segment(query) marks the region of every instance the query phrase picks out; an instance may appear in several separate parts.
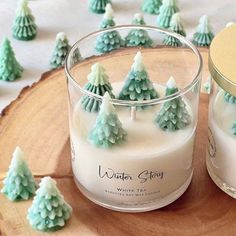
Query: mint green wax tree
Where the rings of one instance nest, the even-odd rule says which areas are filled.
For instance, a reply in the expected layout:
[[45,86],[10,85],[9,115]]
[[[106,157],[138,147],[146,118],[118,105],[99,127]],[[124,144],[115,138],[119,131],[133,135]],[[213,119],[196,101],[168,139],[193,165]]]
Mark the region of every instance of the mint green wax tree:
[[19,40],[27,41],[35,38],[37,34],[37,27],[35,23],[35,19],[31,12],[30,8],[28,6],[28,1],[26,0],[20,0],[19,5],[16,12],[16,16],[14,21],[12,30],[13,34],[13,37]]
[[27,200],[33,196],[35,192],[36,187],[36,183],[31,172],[28,167],[26,162],[24,159],[24,154],[20,148],[16,147],[15,151],[14,151],[10,166],[6,177],[3,181],[4,186],[0,191],[4,194],[12,201]]
[[78,62],[83,60],[83,59],[80,52],[79,48],[76,48],[73,53],[71,61],[71,64],[74,65],[78,63]]
[[163,0],[163,3],[160,8],[160,13],[157,18],[157,25],[162,28],[168,28],[170,27],[170,23],[172,15],[179,11],[176,0]]
[[162,0],[144,0],[142,6],[142,11],[146,13],[157,15],[159,14],[159,9],[162,4]]
[[118,98],[122,100],[140,101],[153,99],[158,98],[158,94],[155,89],[152,83],[149,79],[149,77],[145,67],[143,63],[141,52],[139,51],[134,58],[134,62],[128,75],[124,85],[120,93]]
[[[108,32],[101,34],[103,35],[98,36],[96,43],[96,50],[101,53],[106,53],[124,46],[124,42],[119,33],[115,30]],[[115,26],[115,23],[113,19],[114,18],[113,14],[113,10],[111,6],[112,5],[108,3],[106,6],[106,11],[104,15],[103,20],[101,24],[101,29],[109,28]]]
[[112,3],[111,2],[110,0],[89,0],[89,8],[92,12],[100,14],[105,12],[105,8],[108,3]]
[[[99,63],[95,63],[92,67],[91,69],[91,73],[87,76],[88,81],[86,85],[85,84],[84,89],[95,94],[102,96],[103,96],[107,91],[112,98],[116,97],[112,94],[112,88],[107,75],[104,68]],[[101,102],[87,95],[84,95],[81,99],[81,105],[84,110],[90,112],[98,112],[100,109]]]
[[232,126],[231,130],[232,134],[236,135],[236,121],[235,121]]
[[44,177],[41,181],[39,185],[39,189],[37,191],[32,203],[32,206],[29,208],[27,218],[30,224],[34,229],[42,231],[54,231],[62,228],[70,217],[72,210],[71,206],[67,203],[57,187],[55,181],[50,177]]
[[[169,30],[181,35],[185,37],[186,35],[186,33],[184,27],[182,23],[182,20],[179,13],[175,13],[172,17],[171,20]],[[183,44],[178,39],[172,36],[166,36],[166,37],[163,42],[166,46],[167,45],[175,47],[181,46]]]
[[225,92],[224,97],[224,98],[227,103],[236,104],[236,97],[227,92]]
[[212,29],[210,25],[209,19],[207,15],[203,15],[200,19],[197,28],[196,33],[194,33],[192,42],[195,46],[199,46],[206,47],[210,46],[211,43],[214,37],[214,35],[212,31]]
[[[184,128],[188,125],[190,124],[190,116],[186,108],[186,105],[182,98],[180,97],[174,99],[164,102],[156,118],[156,122],[162,130],[169,131],[174,131],[179,130]],[[175,81],[173,77],[172,77],[168,80],[166,88],[166,96],[172,95],[178,91]]]
[[66,57],[71,47],[69,44],[69,42],[65,34],[66,33],[61,32],[57,34],[56,39],[56,44],[51,57],[50,61],[50,65],[52,69],[60,68],[60,67],[64,66]]
[[[134,29],[129,32],[130,33],[126,36],[125,40],[126,46],[138,46],[151,47],[153,43],[152,39],[151,39],[146,31],[142,29]],[[146,24],[142,15],[138,13],[134,15],[134,20],[133,18],[132,24],[137,25],[146,25]]]
[[18,62],[15,57],[15,55],[10,43],[10,42],[6,37],[3,41],[3,42],[0,49],[0,80],[9,81],[13,81],[21,77],[23,72],[23,68]]
[[91,131],[90,131],[88,140],[91,144],[100,148],[109,148],[115,145],[122,143],[125,139],[127,135],[126,131],[124,130],[114,107],[110,102],[110,97],[108,92],[106,92],[103,98],[100,111],[97,117],[95,125]]

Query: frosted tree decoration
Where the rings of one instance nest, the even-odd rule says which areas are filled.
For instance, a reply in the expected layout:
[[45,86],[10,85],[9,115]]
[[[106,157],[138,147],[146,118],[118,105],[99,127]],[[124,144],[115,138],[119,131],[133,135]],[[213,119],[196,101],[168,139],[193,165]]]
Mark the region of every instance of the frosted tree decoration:
[[28,212],[27,218],[30,224],[34,229],[42,231],[54,231],[62,228],[70,217],[72,210],[71,206],[67,203],[57,187],[55,181],[50,177],[44,177],[41,181],[39,185],[39,189],[36,191],[36,195],[33,200],[32,205],[29,209]]
[[15,57],[15,55],[10,43],[10,41],[6,38],[5,38],[0,49],[0,80],[9,81],[13,81],[16,79],[21,77],[23,72],[23,68],[18,62]]
[[[96,46],[96,50],[101,53],[106,53],[124,46],[124,42],[117,30],[115,30],[108,32],[104,33],[97,38]],[[115,26],[115,23],[113,19],[114,18],[113,14],[113,10],[111,6],[111,4],[107,4],[106,7],[106,12],[105,12],[101,26],[101,28],[109,28]]]
[[157,25],[162,28],[169,28],[170,26],[171,19],[173,14],[174,14],[179,11],[176,0],[163,0],[163,5],[161,5],[160,9],[160,13],[157,18]]
[[[104,68],[99,63],[95,63],[92,67],[91,69],[91,73],[87,76],[88,81],[86,85],[85,84],[84,89],[98,95],[103,96],[107,91],[112,98],[116,97],[112,94],[112,88],[107,75]],[[89,112],[98,112],[100,108],[101,102],[87,95],[84,95],[81,99],[81,105],[83,109]]]
[[71,60],[71,65],[74,65],[78,63],[78,62],[83,60],[83,59],[80,52],[79,48],[76,48],[73,53]]
[[60,68],[60,67],[64,66],[66,57],[71,47],[70,48],[69,42],[65,34],[66,33],[61,32],[57,34],[56,39],[56,44],[51,57],[50,61],[50,65],[52,69]]
[[227,103],[236,104],[236,97],[227,92],[225,92],[224,97],[224,98]]
[[[182,98],[180,97],[168,101],[164,102],[155,121],[159,126],[162,130],[170,131],[174,131],[179,130],[184,128],[188,125],[190,124],[190,116],[186,108],[186,105]],[[173,77],[172,77],[168,80],[166,88],[166,96],[172,95],[178,91],[178,87],[177,89],[176,83]]]
[[[184,27],[182,23],[182,21],[181,17],[179,13],[175,13],[172,17],[171,20],[169,30],[181,35],[185,37],[186,35],[186,33]],[[167,45],[175,47],[181,46],[182,44],[179,39],[176,38],[172,36],[169,36],[167,35],[163,42],[166,46]]]
[[92,12],[100,14],[105,12],[105,8],[108,3],[112,3],[111,2],[110,0],[90,0],[89,3],[89,8]]
[[232,126],[231,130],[232,134],[236,135],[236,121],[235,121]]
[[27,200],[33,196],[35,192],[36,184],[31,172],[28,167],[26,162],[24,159],[24,154],[22,150],[18,147],[16,147],[15,151],[14,151],[10,166],[6,177],[3,182],[4,185],[1,191],[4,194],[12,201],[25,200]]
[[89,134],[89,138],[88,139],[91,144],[101,148],[110,148],[115,145],[122,143],[125,139],[127,135],[126,131],[124,130],[114,107],[110,102],[110,97],[108,92],[106,92],[103,98],[100,111],[96,120],[95,126],[93,128]]
[[124,85],[119,95],[119,99],[123,100],[140,101],[153,99],[158,98],[158,94],[155,89],[152,83],[149,79],[149,77],[143,62],[142,56],[140,51],[139,51],[134,58],[134,62],[128,75]]
[[[138,46],[151,47],[153,43],[152,39],[151,39],[146,31],[142,29],[134,29],[129,32],[125,39],[126,45],[127,46]],[[142,15],[138,13],[134,15],[134,20],[133,18],[132,24],[137,25],[144,25],[146,24]]]
[[196,32],[193,36],[193,40],[192,41],[195,46],[197,46],[208,47],[211,43],[214,37],[211,26],[210,27],[209,19],[207,15],[203,15],[200,19],[197,28]]
[[159,9],[162,4],[162,0],[144,0],[142,6],[142,11],[150,14],[158,15],[159,13]]
[[31,40],[35,38],[37,34],[37,27],[35,23],[35,19],[31,12],[30,8],[28,6],[28,1],[26,0],[20,0],[19,3],[19,5],[16,11],[16,16],[14,21],[12,30],[13,32],[13,37],[19,40],[23,40],[26,41]]

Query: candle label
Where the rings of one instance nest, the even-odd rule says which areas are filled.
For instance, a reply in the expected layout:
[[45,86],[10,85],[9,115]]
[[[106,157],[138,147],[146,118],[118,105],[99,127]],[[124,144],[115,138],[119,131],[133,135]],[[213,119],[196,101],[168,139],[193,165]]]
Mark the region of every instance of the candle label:
[[98,173],[100,178],[106,178],[111,180],[114,179],[119,179],[123,181],[137,180],[141,183],[144,183],[148,181],[155,180],[162,180],[164,176],[164,172],[162,171],[144,170],[137,175],[138,176],[133,176],[130,174],[123,172],[117,172],[111,168],[109,168],[103,169],[101,165],[100,164],[98,169],[99,169]]
[[208,153],[211,158],[215,158],[216,156],[216,144],[214,136],[211,129],[210,128],[209,126],[208,128]]

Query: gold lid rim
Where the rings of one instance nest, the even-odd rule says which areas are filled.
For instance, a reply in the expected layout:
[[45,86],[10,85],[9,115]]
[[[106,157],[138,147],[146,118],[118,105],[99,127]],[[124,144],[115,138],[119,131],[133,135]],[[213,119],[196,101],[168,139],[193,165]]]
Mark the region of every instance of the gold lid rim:
[[212,60],[210,50],[209,54],[208,65],[210,73],[214,81],[224,90],[232,95],[236,97],[236,84],[234,83],[226,77],[221,73],[220,72],[214,64]]

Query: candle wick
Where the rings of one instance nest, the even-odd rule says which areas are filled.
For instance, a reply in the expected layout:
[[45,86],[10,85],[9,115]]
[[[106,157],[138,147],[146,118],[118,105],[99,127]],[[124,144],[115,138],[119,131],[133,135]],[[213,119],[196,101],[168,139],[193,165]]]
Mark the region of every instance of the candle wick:
[[131,107],[131,119],[132,121],[136,120],[136,107]]

